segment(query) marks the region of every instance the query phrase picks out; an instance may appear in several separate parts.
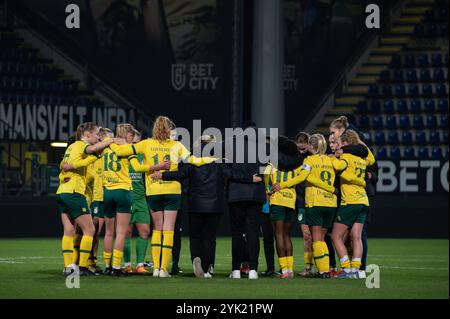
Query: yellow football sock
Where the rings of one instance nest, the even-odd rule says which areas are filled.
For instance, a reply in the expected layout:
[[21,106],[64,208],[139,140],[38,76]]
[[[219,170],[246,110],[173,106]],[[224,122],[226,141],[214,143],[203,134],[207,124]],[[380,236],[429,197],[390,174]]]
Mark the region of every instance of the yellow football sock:
[[167,271],[172,255],[173,243],[174,235],[174,231],[163,231],[163,240],[162,249],[161,268],[162,270]]
[[292,272],[294,267],[294,261],[293,256],[288,256],[286,257],[287,263],[287,267],[290,272]]
[[88,267],[88,259],[90,255],[92,247],[93,240],[93,236],[83,236],[80,244],[80,248],[79,255],[80,253],[79,262],[80,267]]
[[341,268],[348,269],[350,269],[351,265],[351,263],[348,256],[346,255],[341,258],[340,257],[340,262]]
[[73,253],[72,262],[75,264],[79,264],[79,255],[80,245],[82,238],[82,234],[75,234],[73,238]]
[[88,267],[94,267],[96,266],[96,262],[93,256],[90,256],[88,259]]
[[105,252],[107,251],[103,252],[103,260],[104,258],[105,267],[110,268],[108,267],[112,267],[111,266],[112,253],[110,252]]
[[120,269],[121,264],[123,255],[123,251],[118,250],[114,249],[113,254],[113,260],[112,267],[115,269]]
[[361,258],[353,258],[351,262],[351,268],[355,271],[359,270],[361,266]]
[[306,268],[312,268],[313,262],[313,253],[311,252],[304,252],[304,263]]
[[63,236],[62,241],[62,250],[64,261],[64,266],[66,267],[70,266],[73,262],[73,244],[74,240],[72,236]]
[[279,259],[279,264],[282,272],[287,271],[288,269],[288,264],[287,257],[281,257],[277,258]]
[[153,232],[151,242],[151,250],[154,267],[154,269],[160,269],[161,261],[161,256],[162,236],[162,232],[158,230],[153,230]]
[[318,241],[314,241],[316,242],[313,242],[313,254],[317,269],[318,269],[319,273],[329,272],[329,259],[328,250],[325,242]]

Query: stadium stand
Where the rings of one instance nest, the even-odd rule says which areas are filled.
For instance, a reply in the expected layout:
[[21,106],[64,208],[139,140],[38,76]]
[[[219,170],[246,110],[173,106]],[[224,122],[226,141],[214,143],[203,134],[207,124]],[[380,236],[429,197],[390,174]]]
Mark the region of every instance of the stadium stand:
[[360,68],[356,76],[335,100],[335,105],[326,115],[321,125],[316,128],[318,132],[327,134],[329,123],[338,116],[344,114],[360,129],[368,133],[368,137],[378,158],[404,158],[439,159],[448,157],[448,62],[449,58],[448,47],[449,1],[445,0],[412,0],[407,2],[399,17],[393,21],[391,30],[386,34],[380,35],[379,46],[372,50],[368,59]]
[[65,74],[63,70],[54,65],[52,60],[42,57],[38,49],[29,47],[22,38],[18,37],[12,29],[3,28],[0,32],[0,90],[2,93],[0,103],[25,104],[64,105],[70,106],[73,105],[99,106],[105,104],[97,99],[76,80],[74,80]]

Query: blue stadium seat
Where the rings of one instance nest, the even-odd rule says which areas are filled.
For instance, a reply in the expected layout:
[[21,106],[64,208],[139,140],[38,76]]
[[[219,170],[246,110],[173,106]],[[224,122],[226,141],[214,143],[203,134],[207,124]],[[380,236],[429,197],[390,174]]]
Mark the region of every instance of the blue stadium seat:
[[448,21],[447,23],[443,23],[439,24],[438,31],[439,36],[444,37],[448,37],[449,33],[449,28]]
[[376,85],[370,85],[368,91],[368,96],[370,97],[374,97],[378,96],[379,92],[378,86]]
[[437,84],[436,89],[436,95],[441,96],[439,97],[446,96],[447,94],[447,89],[445,85],[446,84]]
[[388,136],[388,144],[393,145],[398,145],[399,143],[398,132],[396,131],[389,131]]
[[431,158],[436,159],[441,159],[443,157],[442,150],[440,147],[433,147],[432,150],[431,154]]
[[387,84],[386,84],[382,86],[381,96],[384,98],[393,96],[392,95],[392,89],[391,85]]
[[376,159],[387,159],[387,152],[386,148],[382,147],[383,148],[378,148],[376,157],[378,158]]
[[381,116],[373,116],[372,119],[371,127],[374,129],[379,129],[383,127],[383,120]]
[[25,103],[25,97],[22,95],[18,95],[17,102],[19,104],[24,105]]
[[392,147],[390,150],[390,158],[393,159],[399,159],[401,156],[400,152],[400,148],[398,147]]
[[417,80],[417,74],[416,69],[410,69],[408,70],[407,71],[406,76],[406,80],[409,82],[416,82]]
[[369,104],[369,113],[372,114],[380,114],[381,112],[381,105],[379,100],[371,100]]
[[402,134],[402,138],[401,143],[404,145],[408,145],[412,144],[412,133],[409,131],[403,131]]
[[410,95],[412,97],[418,97],[419,95],[419,89],[418,85],[414,84],[410,84],[408,88],[408,95]]
[[444,158],[448,160],[449,158],[449,147],[446,147]]
[[378,145],[382,145],[386,143],[385,133],[383,131],[379,131],[375,133],[375,144]]
[[395,85],[395,96],[398,97],[404,97],[406,94],[406,89],[404,84],[399,84]]
[[432,36],[433,37],[437,36],[438,32],[438,30],[437,26],[433,23],[427,25],[427,31],[428,35]]
[[35,103],[39,105],[43,103],[42,96],[40,95],[36,95],[35,98]]
[[390,82],[390,71],[388,70],[383,70],[380,74],[380,78],[382,82]]
[[402,69],[398,69],[400,70],[394,70],[393,79],[394,82],[403,82],[404,80],[404,73]]
[[393,67],[400,67],[402,63],[402,60],[400,55],[398,54],[394,54],[391,59],[390,66]]
[[439,145],[441,141],[439,132],[435,131],[431,131],[429,134],[429,143],[435,145]]
[[384,113],[391,114],[395,112],[394,108],[394,104],[393,100],[387,100],[384,102],[384,106],[383,109]]
[[429,99],[425,101],[424,108],[425,113],[434,113],[435,111],[435,101],[431,99]]
[[449,64],[449,54],[448,52],[445,56],[444,62],[445,66],[448,66]]
[[415,156],[415,149],[412,147],[406,147],[404,150],[404,157],[407,158],[414,158]]
[[429,151],[428,147],[420,147],[418,153],[418,157],[421,159],[428,159],[429,157]]
[[407,104],[406,100],[397,100],[396,109],[397,112],[399,113],[403,113],[407,112]]
[[410,119],[409,115],[400,115],[399,123],[399,127],[402,129],[409,129],[410,127]]
[[365,129],[369,128],[370,124],[370,121],[368,116],[366,115],[364,115],[359,117],[359,121],[358,126],[363,129]]
[[440,121],[440,127],[442,128],[446,128],[446,130],[449,126],[449,122],[448,115],[442,115]]
[[427,118],[426,123],[426,127],[429,128],[433,129],[437,127],[437,117],[434,115],[428,115]]
[[418,100],[415,100],[411,101],[410,109],[411,113],[421,113],[422,111],[422,101]]
[[390,115],[391,116],[387,116],[386,121],[386,128],[391,129],[393,129],[397,128],[397,120],[396,116]]
[[369,145],[373,144],[373,141],[371,133],[368,131],[364,133],[364,142]]
[[419,36],[423,36],[425,34],[425,30],[424,25],[420,24],[416,24],[414,27],[414,35]]
[[444,73],[443,69],[435,69],[433,75],[433,80],[437,82],[444,82],[445,80]]
[[422,116],[420,115],[414,115],[413,119],[413,123],[412,127],[415,129],[420,129],[424,127],[424,121]]
[[357,109],[358,113],[363,114],[368,112],[368,104],[366,100],[362,101],[359,101],[357,105]]
[[416,139],[415,143],[418,144],[425,144],[426,142],[425,132],[421,131],[417,131],[416,134]]
[[449,142],[449,133],[446,129],[443,133],[443,137],[442,140],[444,144],[448,144]]
[[55,95],[51,95],[50,98],[49,102],[51,106],[52,105],[58,105],[59,99],[59,97]]
[[420,54],[418,57],[417,63],[418,61],[418,66],[423,67],[427,67],[429,65],[428,56],[427,54]]
[[421,69],[420,74],[420,81],[423,82],[427,82],[431,80],[430,70],[428,69]]
[[404,64],[402,64],[406,67],[410,67],[410,68],[415,66],[415,56],[411,54],[407,54],[404,59]]
[[423,84],[422,87],[422,96],[429,97],[433,95],[433,85],[428,83],[429,84]]

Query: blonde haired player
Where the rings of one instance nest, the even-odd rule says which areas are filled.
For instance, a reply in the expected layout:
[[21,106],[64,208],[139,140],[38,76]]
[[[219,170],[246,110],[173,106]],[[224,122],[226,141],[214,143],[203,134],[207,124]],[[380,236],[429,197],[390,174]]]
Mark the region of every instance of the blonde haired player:
[[[137,171],[144,171],[137,158],[130,158],[119,155],[115,151],[116,144],[112,144],[102,152],[103,162],[104,207],[105,223],[104,258],[106,268],[106,272],[113,276],[122,276],[128,274],[122,271],[121,266],[126,235],[131,216],[132,197],[131,196],[132,184],[129,172],[129,164]],[[135,133],[134,127],[130,124],[117,124],[116,133],[117,141],[129,143],[133,141]]]
[[170,169],[172,171],[177,169],[179,160],[185,160],[190,156],[190,152],[179,141],[175,141],[170,139],[171,132],[175,127],[174,123],[168,118],[164,116],[158,116],[153,124],[152,137],[133,145],[128,144],[126,145],[115,146],[117,154],[121,156],[127,156],[136,155],[140,153],[144,155],[144,163],[152,163],[154,166],[147,167],[146,176],[146,188],[147,202],[150,209],[154,227],[151,241],[152,255],[154,266],[153,276],[164,278],[169,277],[168,268],[172,254],[174,234],[174,228],[178,210],[181,202],[181,184],[176,181],[162,181],[153,179],[152,176],[153,171]]
[[[306,223],[311,229],[313,244],[313,255],[316,266],[318,270],[318,276],[322,278],[330,278],[329,269],[329,254],[327,246],[325,242],[325,235],[328,229],[331,228],[337,204],[337,199],[334,190],[335,170],[339,171],[345,169],[345,163],[338,162],[335,158],[331,158],[325,154],[327,146],[324,136],[320,134],[314,134],[309,137],[310,152],[312,155],[308,156],[301,167],[295,170],[295,177],[290,180],[280,182],[274,189],[282,189],[291,187],[306,180],[306,187],[305,194],[306,208],[305,213]],[[321,181],[322,185],[318,185],[317,180]]]
[[[91,211],[95,228],[95,233],[92,251],[90,258],[90,265],[89,269],[98,273],[104,273],[97,264],[97,258],[100,235],[102,231],[104,224],[103,194],[103,168],[104,164],[103,157],[101,157],[87,167],[87,173],[92,179],[92,202],[90,206]],[[113,132],[107,128],[101,127],[98,134],[100,142],[101,141],[107,138],[113,139],[114,135]]]
[[[264,175],[266,188],[268,190],[272,184],[274,192],[271,193],[268,191],[269,196],[270,213],[271,213],[277,246],[277,252],[282,273],[280,278],[291,278],[294,276],[293,271],[293,265],[294,263],[292,245],[290,237],[290,224],[295,211],[296,199],[296,194],[295,185],[306,180],[307,175],[302,181],[297,182],[296,173],[297,170],[286,172],[280,171],[271,164],[269,164]],[[308,182],[316,183],[332,192],[334,191],[334,187],[329,185],[325,182],[318,179],[313,175]],[[297,147],[293,141],[288,141],[292,143],[294,148]]]
[[[367,216],[369,203],[365,188],[365,175],[366,167],[375,164],[375,158],[369,149],[368,152],[368,157],[364,159],[348,153],[341,154],[338,161],[346,166],[345,170],[341,175],[340,183],[341,195],[341,204],[337,212],[332,232],[332,239],[340,259],[341,267],[343,271],[337,278],[359,278],[358,272],[361,265],[362,249],[361,235],[364,223]],[[352,130],[346,130],[339,138],[341,146],[361,144],[358,134]],[[347,249],[344,243],[344,236],[349,228],[353,245],[353,253],[352,260],[349,259]]]
[[80,244],[79,259],[79,267],[80,275],[85,276],[94,274],[88,270],[88,259],[91,252],[95,230],[85,194],[86,190],[86,167],[98,158],[92,155],[100,152],[112,142],[113,140],[98,142],[98,126],[91,122],[89,122],[78,125],[76,135],[76,141],[68,146],[65,152],[61,165],[62,171],[59,176],[59,186],[57,190],[57,201],[61,214],[61,218],[64,230],[64,235],[62,239],[62,249],[66,275],[77,269],[76,268],[74,257],[74,238],[76,225],[80,228],[83,234]]

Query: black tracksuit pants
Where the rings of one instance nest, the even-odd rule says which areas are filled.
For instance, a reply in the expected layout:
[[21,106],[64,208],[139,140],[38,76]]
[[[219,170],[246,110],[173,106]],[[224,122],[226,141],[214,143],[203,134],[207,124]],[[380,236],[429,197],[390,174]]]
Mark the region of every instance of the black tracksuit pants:
[[246,234],[246,238],[249,258],[248,259],[250,270],[257,270],[258,266],[259,248],[260,250],[259,242],[260,216],[262,208],[262,204],[257,202],[238,202],[234,203],[230,203],[229,207],[232,235],[232,270],[238,270],[240,269],[243,256],[245,244],[243,235]]
[[191,262],[195,257],[200,257],[204,272],[208,272],[209,266],[214,262],[216,234],[222,214],[218,213],[199,213],[189,212],[189,232],[190,242]]

